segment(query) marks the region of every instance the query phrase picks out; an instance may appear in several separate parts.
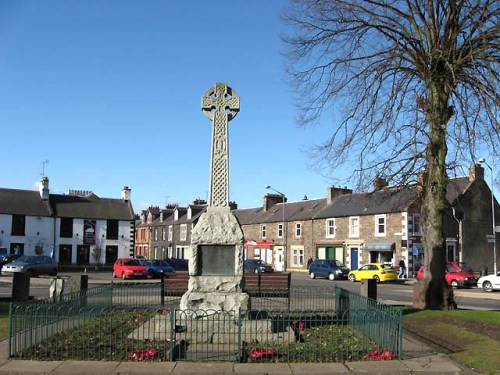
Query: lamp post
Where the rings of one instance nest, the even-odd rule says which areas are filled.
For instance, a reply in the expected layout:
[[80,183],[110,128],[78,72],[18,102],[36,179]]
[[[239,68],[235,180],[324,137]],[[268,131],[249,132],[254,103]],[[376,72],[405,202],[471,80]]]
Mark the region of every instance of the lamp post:
[[496,227],[495,220],[495,204],[493,188],[493,170],[491,166],[486,162],[485,158],[481,158],[478,160],[480,164],[484,164],[490,169],[491,177],[491,184],[490,188],[491,192],[492,217],[492,226],[493,230],[492,234],[493,252],[493,257],[494,275],[498,274],[497,273],[496,251],[496,241],[495,237],[496,237],[495,231]]
[[287,267],[287,255],[286,238],[286,234],[285,213],[285,195],[271,186],[266,184],[265,189],[269,189],[272,190],[277,193],[282,197],[282,222],[283,227],[282,229],[283,233],[283,237],[284,257],[284,270],[286,273]]

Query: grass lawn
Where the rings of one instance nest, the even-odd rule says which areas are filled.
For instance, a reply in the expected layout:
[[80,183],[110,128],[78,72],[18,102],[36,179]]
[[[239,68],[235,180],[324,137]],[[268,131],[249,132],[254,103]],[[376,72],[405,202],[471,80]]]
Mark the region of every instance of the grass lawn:
[[455,360],[482,374],[493,374],[500,369],[500,312],[490,311],[457,310],[447,311],[424,311],[408,309],[404,311],[403,325],[405,330],[414,334],[438,351],[445,353]]
[[8,335],[8,327],[9,307],[9,303],[1,302],[0,303],[0,339],[5,339]]

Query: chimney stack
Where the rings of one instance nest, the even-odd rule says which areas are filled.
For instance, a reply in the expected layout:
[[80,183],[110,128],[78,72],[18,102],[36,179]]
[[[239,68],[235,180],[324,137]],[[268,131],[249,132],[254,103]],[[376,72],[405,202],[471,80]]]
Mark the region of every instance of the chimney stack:
[[388,184],[385,178],[378,176],[376,176],[373,182],[374,190],[377,191],[382,189],[388,186]]
[[131,197],[131,190],[128,186],[124,186],[121,192],[121,199],[125,201],[126,202],[130,201]]
[[342,195],[352,194],[352,189],[331,186],[327,188],[327,205],[331,204],[335,199]]
[[49,198],[49,180],[47,177],[43,177],[40,182],[39,185],[39,189],[40,195],[42,200],[47,201]]
[[265,212],[267,211],[276,204],[278,203],[287,202],[287,198],[282,196],[283,195],[275,194],[271,194],[267,193],[264,197],[264,207],[263,207]]
[[469,169],[469,181],[472,182],[478,180],[484,180],[484,168],[479,164],[472,164]]

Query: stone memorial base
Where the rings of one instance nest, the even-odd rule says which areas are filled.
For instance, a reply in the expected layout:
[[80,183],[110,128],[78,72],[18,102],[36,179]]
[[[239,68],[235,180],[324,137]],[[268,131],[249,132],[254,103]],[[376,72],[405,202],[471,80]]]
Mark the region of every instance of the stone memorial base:
[[207,310],[226,311],[236,313],[240,310],[247,311],[249,304],[249,295],[242,292],[243,264],[243,233],[235,216],[229,209],[221,209],[210,207],[202,214],[192,233],[191,240],[191,245],[188,249],[189,269],[190,278],[187,292],[182,296],[180,306],[181,310]]

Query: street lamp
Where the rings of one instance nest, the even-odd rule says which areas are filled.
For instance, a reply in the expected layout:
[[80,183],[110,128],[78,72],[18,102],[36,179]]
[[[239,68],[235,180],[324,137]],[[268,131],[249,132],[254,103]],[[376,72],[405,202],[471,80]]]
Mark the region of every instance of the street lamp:
[[284,194],[270,186],[271,185],[266,185],[264,189],[268,189],[272,190],[277,193],[282,197],[282,213],[283,237],[284,257],[284,270],[286,273],[287,267],[287,255],[286,238],[286,234],[285,213],[285,202],[286,198]]
[[493,170],[491,166],[486,162],[485,158],[481,158],[478,160],[480,164],[484,164],[490,169],[491,177],[491,184],[490,188],[491,192],[492,217],[492,222],[493,234],[492,238],[493,248],[493,256],[494,275],[498,274],[497,273],[496,251],[496,241],[495,237],[496,237],[495,231],[496,227],[495,220],[495,204],[493,186]]

